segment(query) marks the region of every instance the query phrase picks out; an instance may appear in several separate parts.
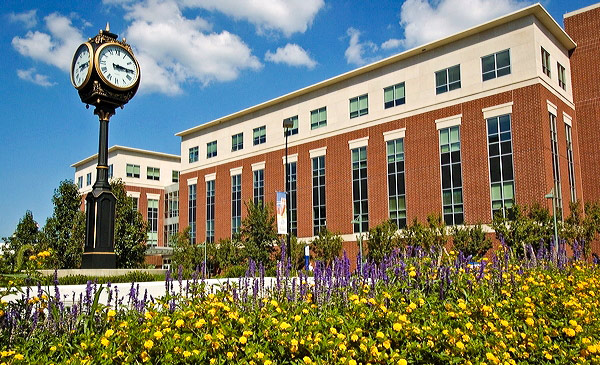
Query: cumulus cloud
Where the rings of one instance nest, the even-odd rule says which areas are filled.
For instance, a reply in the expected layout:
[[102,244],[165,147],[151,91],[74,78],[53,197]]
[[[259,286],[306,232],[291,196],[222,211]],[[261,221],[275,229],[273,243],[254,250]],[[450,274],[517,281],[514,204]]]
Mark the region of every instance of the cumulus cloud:
[[64,71],[69,71],[70,66],[73,54],[78,45],[85,41],[80,31],[72,25],[70,19],[57,13],[53,13],[44,18],[45,23],[48,33],[37,31],[30,31],[23,37],[16,36],[12,40],[12,46],[21,54],[57,67]]
[[255,25],[259,34],[271,31],[279,31],[288,37],[294,33],[304,33],[312,23],[316,15],[324,5],[324,0],[273,0],[259,1],[237,0],[181,0],[184,6],[192,8],[201,8],[212,11],[218,11],[226,15],[231,16],[237,19],[245,20]]
[[[405,38],[401,40],[391,39],[382,44],[382,48],[390,49],[402,46],[406,48],[412,48],[447,36],[484,22],[514,11],[530,4],[530,1],[505,0],[406,0],[401,7],[400,20],[400,25],[404,28]],[[468,9],[468,11],[461,11],[461,9]]]
[[21,23],[27,28],[32,28],[36,26],[37,24],[37,17],[36,12],[38,12],[34,9],[29,11],[21,13],[10,13],[9,16],[9,20],[14,23]]
[[367,54],[372,54],[378,50],[377,45],[370,41],[360,41],[361,32],[354,28],[350,28],[347,30],[347,34],[350,38],[348,47],[345,52],[345,57],[348,64],[363,65],[367,63],[375,61],[378,58],[374,56],[367,56]]
[[316,66],[317,62],[313,60],[307,52],[303,48],[296,44],[289,44],[289,42],[286,46],[278,48],[274,53],[267,51],[265,55],[265,60],[276,63],[281,63],[286,64],[292,66],[299,67],[303,66],[311,69]]
[[49,87],[57,84],[48,80],[48,76],[36,73],[36,68],[31,68],[26,70],[17,69],[17,75],[20,79],[31,82],[38,85],[45,87]]
[[181,84],[188,82],[197,82],[205,86],[214,81],[230,81],[236,79],[244,69],[259,70],[263,65],[252,53],[250,48],[236,35],[226,31],[212,32],[210,24],[203,19],[198,17],[191,19],[183,16],[180,5],[175,0],[148,0],[134,5],[123,5],[127,13],[126,19],[132,22],[125,32],[129,43],[133,44],[142,69],[141,90],[148,92],[159,92],[172,95],[182,93]]

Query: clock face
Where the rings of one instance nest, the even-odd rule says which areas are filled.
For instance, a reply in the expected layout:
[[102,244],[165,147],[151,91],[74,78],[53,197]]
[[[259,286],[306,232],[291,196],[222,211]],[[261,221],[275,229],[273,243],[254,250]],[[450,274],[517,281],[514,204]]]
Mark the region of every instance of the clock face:
[[72,84],[78,89],[82,87],[86,84],[89,79],[91,72],[92,67],[91,62],[92,62],[91,53],[91,46],[87,43],[83,43],[85,44],[80,45],[75,54],[73,58],[71,69],[71,76]]
[[139,78],[139,67],[132,54],[120,45],[112,43],[106,43],[99,48],[96,55],[97,59],[96,67],[99,74],[103,80],[110,86],[117,89],[128,89],[134,86]]

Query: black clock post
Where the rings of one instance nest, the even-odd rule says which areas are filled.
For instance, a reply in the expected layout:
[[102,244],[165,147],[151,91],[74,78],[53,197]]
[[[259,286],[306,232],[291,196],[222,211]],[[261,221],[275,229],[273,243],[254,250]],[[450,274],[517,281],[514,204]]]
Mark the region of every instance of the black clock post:
[[115,113],[116,108],[124,106],[135,94],[139,86],[140,70],[131,48],[124,39],[120,42],[117,35],[111,32],[107,23],[107,28],[80,46],[74,56],[71,68],[71,77],[73,84],[77,89],[82,102],[86,104],[95,106],[94,114],[98,116],[100,125],[97,170],[96,180],[92,191],[86,195],[86,236],[82,264],[82,268],[87,269],[116,268],[116,256],[114,250],[115,219],[116,199],[111,190],[108,174],[108,127],[110,119]]

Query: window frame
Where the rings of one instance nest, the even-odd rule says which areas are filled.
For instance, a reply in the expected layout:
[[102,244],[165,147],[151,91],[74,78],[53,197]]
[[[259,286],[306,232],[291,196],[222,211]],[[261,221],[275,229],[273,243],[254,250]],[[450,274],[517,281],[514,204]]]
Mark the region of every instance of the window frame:
[[[327,107],[325,106],[311,111],[310,113],[311,129],[312,130],[320,128],[327,126]],[[323,119],[320,117],[324,114],[325,118]]]
[[[351,150],[352,183],[351,187],[352,191],[353,213],[352,217],[353,221],[357,216],[360,216],[360,223],[353,223],[353,233],[366,233],[369,229],[369,210],[368,187],[368,155],[367,146],[361,146]],[[366,220],[362,218],[366,216]],[[357,212],[357,207],[359,208]]]
[[[400,230],[407,226],[406,208],[406,187],[405,160],[404,137],[400,137],[386,142],[386,160],[387,180],[388,212],[388,218],[394,222]],[[396,206],[392,210],[392,198],[396,199]],[[403,209],[400,208],[401,198],[403,201]],[[403,184],[399,185],[400,177]],[[401,145],[401,151],[399,151],[398,145]],[[391,165],[394,167],[393,171],[390,169]],[[393,153],[391,154],[391,148],[393,146]],[[400,170],[399,166],[403,167]],[[392,196],[392,191],[395,193]]]
[[[397,84],[384,88],[384,109],[392,108],[396,106],[404,105],[406,102],[406,90],[405,81]],[[386,92],[391,89],[392,97],[391,101],[386,101]],[[400,99],[396,96],[397,91],[401,86],[403,91],[403,95]]]
[[[436,87],[436,95],[452,91],[461,88],[461,79],[460,64],[458,64],[435,72],[434,75]],[[451,82],[450,79],[450,71],[458,68],[458,79]],[[441,75],[444,74],[445,79],[444,83],[438,84],[439,79],[438,75]]]
[[566,91],[567,84],[566,81],[566,70],[558,61],[557,63],[557,69],[558,79],[558,83],[561,88]]
[[[490,117],[485,119],[486,127],[486,140],[488,159],[488,173],[490,192],[490,199],[491,217],[494,218],[495,214],[500,213],[506,218],[506,210],[510,208],[516,204],[516,185],[514,163],[514,155],[512,123],[512,113],[507,113]],[[493,179],[495,172],[491,169],[497,165],[498,169],[498,179]],[[499,188],[500,198],[494,198],[494,188]],[[502,123],[507,119],[503,118],[508,118],[508,129],[503,129]],[[505,167],[510,167],[511,171],[512,177],[506,175]],[[511,197],[507,197],[507,186],[511,187],[510,191]],[[510,156],[510,164],[505,166],[505,160]],[[492,159],[498,159],[498,163],[492,163]],[[499,207],[495,208],[495,203],[500,203]],[[494,129],[490,128],[493,122]]]
[[551,78],[551,70],[550,53],[547,51],[542,47],[541,48],[542,71],[542,73]]
[[298,123],[299,125],[298,115],[292,117],[286,118],[282,121],[284,125],[286,121],[292,121],[293,125],[293,127],[289,129],[285,128],[284,129],[284,138],[287,134],[287,136],[297,135],[298,133]]
[[[126,164],[126,177],[135,178],[140,178],[140,165],[132,164]],[[129,171],[130,169],[131,167],[131,172]]]
[[172,183],[178,183],[180,179],[180,171],[176,170],[172,170]]
[[217,142],[215,139],[214,141],[208,142],[207,145],[207,153],[206,158],[208,159],[213,158],[217,156]]
[[160,168],[153,167],[147,166],[147,180],[160,181]]
[[[500,77],[510,75],[512,71],[510,49],[506,49],[501,51],[500,51],[481,57],[481,62],[482,80],[483,82],[494,79]],[[508,54],[508,65],[503,66],[498,68],[498,56],[505,52]],[[493,59],[493,68],[489,70],[485,71],[484,66],[485,59],[492,57]],[[490,77],[486,78],[486,75],[493,75]],[[505,74],[503,71],[507,69],[508,70]],[[502,70],[502,74],[498,75],[500,74]]]
[[[440,159],[440,179],[442,210],[442,217],[446,225],[460,225],[464,224],[464,188],[462,172],[462,153],[460,125],[456,125],[438,129],[439,142],[438,140],[438,148]],[[453,131],[457,131],[458,140],[453,141]],[[444,142],[443,133],[447,131],[448,142]],[[459,176],[457,179],[454,171],[458,164]],[[445,202],[444,198],[449,192],[450,202]],[[444,170],[448,171],[448,180],[446,180]],[[458,194],[460,201],[456,200]],[[447,154],[447,162],[444,155]],[[458,152],[457,156],[453,153]],[[449,207],[450,211],[446,212]]]
[[215,190],[216,192],[215,180],[206,181],[206,242],[214,242],[215,236],[215,229],[214,225],[215,221]]
[[311,158],[312,176],[312,199],[313,233],[316,237],[322,229],[326,228],[326,221],[327,217],[326,208],[326,155],[322,155]]
[[266,125],[264,125],[253,129],[253,144],[254,146],[266,143]]
[[[353,119],[362,116],[367,115],[369,111],[368,108],[368,93],[365,93],[365,94],[349,99],[349,103],[350,119]],[[361,104],[364,100],[365,107],[363,108],[362,109]],[[353,110],[353,103],[357,104],[356,105],[356,110]]]
[[199,158],[199,148],[198,146],[194,146],[194,147],[189,148],[189,163],[191,163],[198,162]]
[[243,132],[239,133],[232,135],[232,146],[231,151],[233,152],[244,149],[243,148]]
[[231,232],[232,236],[237,233],[238,233],[241,227],[242,205],[242,174],[237,174],[235,175],[231,175]]

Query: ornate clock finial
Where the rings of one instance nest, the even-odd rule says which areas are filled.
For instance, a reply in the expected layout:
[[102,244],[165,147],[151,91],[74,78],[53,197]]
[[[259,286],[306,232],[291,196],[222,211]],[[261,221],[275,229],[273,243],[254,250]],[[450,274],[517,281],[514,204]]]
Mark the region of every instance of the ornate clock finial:
[[110,27],[109,22],[107,22],[106,27],[106,31],[109,32],[110,32]]

